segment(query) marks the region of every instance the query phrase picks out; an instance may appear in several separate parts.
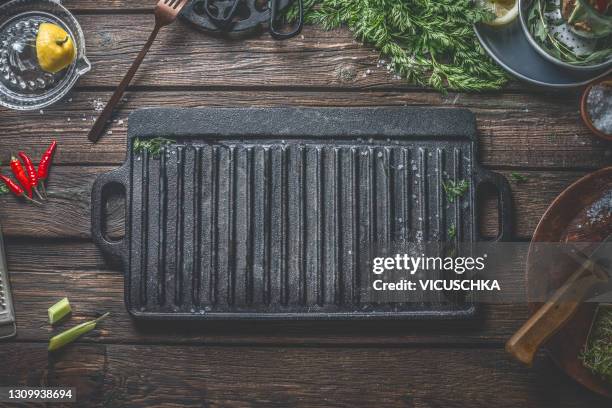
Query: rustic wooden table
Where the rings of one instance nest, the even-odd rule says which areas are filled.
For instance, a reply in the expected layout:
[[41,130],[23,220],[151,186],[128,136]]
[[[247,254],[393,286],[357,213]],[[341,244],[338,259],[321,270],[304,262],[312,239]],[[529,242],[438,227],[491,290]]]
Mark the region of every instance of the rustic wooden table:
[[[80,406],[296,406],[500,407],[609,407],[611,403],[583,389],[561,373],[543,353],[529,370],[510,360],[502,348],[505,341],[527,317],[526,305],[486,306],[482,318],[472,322],[426,323],[215,323],[202,326],[137,324],[129,318],[123,303],[123,276],[106,263],[90,238],[90,188],[95,177],[118,166],[124,160],[127,118],[134,109],[155,106],[205,107],[220,106],[436,106],[469,108],[477,114],[482,164],[508,176],[514,170],[528,177],[526,183],[513,183],[518,240],[529,240],[536,224],[551,200],[571,183],[590,171],[612,164],[612,145],[593,137],[580,122],[577,93],[549,93],[514,82],[503,91],[481,94],[441,93],[409,86],[377,66],[378,53],[354,41],[347,30],[328,32],[309,26],[294,40],[275,43],[267,34],[239,42],[212,38],[179,23],[163,31],[147,57],[103,141],[94,146],[85,138],[98,112],[145,41],[152,25],[151,1],[131,0],[64,0],[84,27],[89,55],[94,67],[65,101],[45,111],[23,112],[0,110],[0,157],[5,160],[20,149],[39,156],[53,137],[60,142],[48,187],[51,202],[42,209],[24,204],[7,195],[0,198],[0,218],[7,242],[8,260],[18,319],[18,338],[0,344],[0,385],[59,385],[77,387]],[[54,356],[45,351],[52,331],[46,322],[46,309],[62,296],[68,296],[76,309],[72,322],[84,321],[105,310],[113,316],[98,330]],[[121,234],[122,200],[113,200],[109,208],[111,234]],[[481,216],[486,234],[494,236],[496,222],[490,198]]]

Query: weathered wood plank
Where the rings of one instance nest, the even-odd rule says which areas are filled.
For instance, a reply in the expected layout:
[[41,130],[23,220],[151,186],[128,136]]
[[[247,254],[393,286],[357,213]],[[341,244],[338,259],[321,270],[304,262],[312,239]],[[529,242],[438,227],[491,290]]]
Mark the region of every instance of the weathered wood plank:
[[[91,212],[90,198],[92,185],[96,176],[112,169],[107,167],[67,167],[57,166],[51,169],[47,186],[50,202],[38,206],[29,204],[20,199],[8,194],[0,196],[0,217],[5,235],[10,235],[34,238],[90,238]],[[123,206],[117,201],[111,200],[108,207],[110,219],[118,219],[123,216]],[[108,224],[109,234],[114,236],[114,232],[121,228],[121,222],[117,221]]]
[[0,141],[0,160],[6,161],[14,149],[22,149],[36,156],[40,155],[53,137],[61,141],[54,161],[59,164],[118,164],[124,161],[128,115],[137,108],[157,106],[203,107],[296,106],[325,107],[332,106],[350,107],[361,106],[437,106],[470,108],[477,114],[482,163],[486,166],[512,168],[598,168],[612,164],[612,146],[592,135],[580,120],[575,97],[561,98],[551,95],[491,94],[480,95],[456,94],[443,95],[430,92],[347,92],[307,92],[303,91],[289,92],[259,90],[247,91],[200,91],[187,90],[168,92],[132,92],[127,94],[127,102],[121,107],[103,139],[94,146],[85,138],[100,108],[111,95],[107,92],[76,92],[63,103],[40,112],[1,111],[3,135]]
[[[385,67],[377,68],[378,52],[355,41],[348,30],[325,31],[313,26],[306,27],[301,35],[289,42],[275,41],[268,34],[237,41],[214,37],[195,30],[186,23],[180,21],[161,31],[134,80],[132,85],[173,86],[257,86],[264,84],[268,86],[349,87],[386,87],[393,85],[400,87],[409,87],[405,80],[394,79]],[[116,86],[142,47],[153,27],[154,19],[152,14],[107,15],[79,15],[77,18],[85,29],[87,52],[94,68],[80,81],[80,86]]]
[[102,2],[94,0],[64,0],[63,3],[67,8],[74,12],[78,12],[81,10],[92,10],[110,12],[122,11],[127,9],[141,11],[151,11],[157,2],[156,0],[109,0]]
[[[180,21],[161,32],[134,80],[133,85],[166,86],[250,86],[315,87],[410,89],[416,87],[395,76],[380,59],[378,51],[353,39],[353,34],[344,28],[328,31],[316,26],[306,26],[300,35],[288,41],[276,41],[266,34],[236,41],[211,36],[194,29],[186,22]],[[93,64],[93,70],[81,80],[81,86],[116,86],[142,47],[153,27],[153,13],[106,15],[108,14],[79,14],[77,18],[85,29],[87,52]],[[512,82],[508,88],[523,92],[531,92],[535,89],[518,82]]]
[[[41,207],[29,205],[9,195],[0,196],[0,217],[5,234],[9,237],[54,238],[75,238],[90,239],[91,210],[90,199],[92,183],[97,175],[110,171],[112,167],[88,167],[56,166],[50,175],[48,190],[51,201]],[[528,180],[523,183],[513,183],[513,191],[516,208],[515,222],[517,237],[524,239],[529,238],[541,216],[552,200],[571,183],[583,175],[583,172],[560,172],[527,171],[521,172]],[[123,230],[123,218],[124,210],[123,201],[111,199],[108,205],[108,232],[110,236],[119,236]],[[481,215],[482,231],[485,236],[495,236],[497,228],[495,200],[482,198],[486,203]],[[509,171],[501,172],[509,178]]]
[[[136,23],[141,35],[128,45],[130,49],[136,48],[140,49],[146,38],[141,36],[146,35],[151,31],[153,23],[153,8],[156,2],[131,0],[116,0],[102,3],[91,0],[66,0],[67,7],[77,14],[85,29],[87,47],[92,47],[98,44],[97,40],[105,47],[123,40],[122,35],[115,35],[116,31],[111,21],[117,18],[129,19]],[[267,32],[247,38],[251,40],[262,40],[274,45],[260,50],[286,52],[294,47],[305,47],[308,52],[313,53],[313,48],[308,43],[308,35],[312,39],[317,39],[316,35],[310,35],[311,31],[323,31],[319,26],[311,25],[305,28],[300,36],[284,42],[274,41]],[[187,21],[181,19],[168,30],[170,35],[174,36],[176,32],[187,41],[178,43],[183,46],[187,44],[201,42],[203,37],[210,37],[196,28],[192,28]],[[349,58],[351,62],[337,67],[334,73],[337,82],[347,84],[355,81],[355,77],[360,65],[355,62],[360,58]],[[362,71],[367,75],[372,74],[373,69],[387,69],[383,59],[379,65],[378,52],[372,47],[368,45],[363,45],[375,59],[375,64],[369,64],[370,72]],[[511,80],[504,89],[513,90],[530,91],[534,87],[516,80]],[[388,85],[399,86],[409,88],[414,86],[388,75],[386,79]],[[333,31],[344,31],[340,36],[344,39],[351,41],[353,35],[344,27]],[[185,31],[190,31],[190,37],[183,36]],[[320,47],[320,41],[314,40],[315,45]],[[231,42],[246,41],[245,40],[231,40]],[[331,34],[333,39],[339,34]],[[95,19],[94,25],[88,23]],[[350,57],[356,56],[352,53]]]
[[[12,343],[0,349],[0,359],[14,362],[0,376],[2,384],[57,385],[76,387],[80,404],[131,407],[221,406],[226,407],[370,407],[377,406],[410,408],[457,407],[487,408],[493,405],[500,408],[546,408],[554,406],[560,408],[601,408],[609,406],[609,402],[585,390],[558,371],[548,359],[540,354],[533,369],[527,369],[509,361],[504,352],[498,349],[426,348],[286,348],[180,347],[129,345],[72,345],[61,353],[48,355],[44,344]],[[435,361],[444,361],[444,365],[431,364]]]
[[[525,305],[484,305],[482,316],[472,321],[426,322],[369,321],[357,322],[231,322],[207,322],[200,324],[192,322],[168,322],[163,324],[133,321],[126,310],[123,301],[124,279],[120,271],[77,270],[81,264],[93,261],[99,255],[81,246],[62,247],[63,268],[48,267],[44,272],[25,271],[20,261],[15,262],[15,255],[10,252],[13,248],[9,247],[9,266],[18,323],[18,337],[20,341],[45,341],[53,334],[65,329],[68,325],[62,325],[52,328],[47,323],[46,309],[63,297],[69,297],[74,311],[69,325],[83,322],[96,317],[101,313],[110,312],[112,317],[104,328],[83,340],[87,342],[116,342],[186,344],[194,343],[221,344],[294,344],[298,345],[337,344],[377,344],[398,345],[410,343],[444,344],[503,343],[527,319],[528,313]],[[523,289],[523,262],[516,261],[516,281],[505,280],[504,289],[517,291]],[[56,263],[60,257],[56,255],[54,260],[45,261],[45,265]],[[38,246],[30,246],[33,251]]]

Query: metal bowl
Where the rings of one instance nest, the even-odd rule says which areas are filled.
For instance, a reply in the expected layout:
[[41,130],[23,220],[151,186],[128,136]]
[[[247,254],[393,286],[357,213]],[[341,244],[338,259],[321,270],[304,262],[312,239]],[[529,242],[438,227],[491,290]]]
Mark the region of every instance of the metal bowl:
[[0,82],[0,106],[18,110],[30,110],[41,109],[55,103],[65,96],[72,88],[80,77],[91,69],[91,65],[85,54],[85,39],[81,28],[77,20],[66,8],[62,6],[60,0],[13,0],[0,6],[0,28],[18,19],[31,17],[42,18],[46,21],[59,25],[70,34],[74,42],[77,53],[75,60],[71,65],[61,72],[53,86],[37,92],[21,92],[11,88]]
[[[607,61],[590,65],[578,65],[569,63],[559,59],[547,52],[534,38],[527,25],[527,20],[529,11],[533,3],[533,0],[519,0],[519,19],[526,38],[527,38],[531,46],[542,56],[549,61],[566,69],[579,72],[591,72],[605,70],[608,68],[612,68],[612,57]],[[595,40],[582,39],[585,43],[588,41],[593,41]],[[569,27],[566,32],[570,32]]]
[[579,71],[566,69],[549,61],[537,52],[530,44],[517,19],[505,27],[491,27],[481,23],[474,27],[477,36],[486,52],[501,66],[512,75],[522,80],[535,85],[559,89],[574,88],[584,86],[596,79],[609,74],[612,68],[595,71]]

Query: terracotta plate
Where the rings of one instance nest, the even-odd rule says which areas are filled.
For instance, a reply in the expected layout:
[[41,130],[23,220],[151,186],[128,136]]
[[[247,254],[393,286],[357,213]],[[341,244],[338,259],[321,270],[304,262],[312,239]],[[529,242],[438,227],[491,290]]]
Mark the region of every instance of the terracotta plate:
[[[612,198],[612,166],[590,174],[577,181],[558,196],[547,210],[536,229],[532,242],[599,242],[612,233],[612,217],[609,209]],[[612,385],[600,379],[583,366],[578,357],[586,341],[597,304],[585,303],[568,324],[547,343],[546,348],[552,358],[560,368],[577,381],[592,390],[612,399]],[[574,270],[573,266],[563,264],[562,260],[549,259],[542,265],[530,250],[527,266],[528,299],[530,290],[542,290],[542,288],[532,288],[542,282],[552,289],[558,288]],[[529,306],[532,314],[539,307],[540,303],[530,302]],[[547,278],[542,280],[542,274]]]

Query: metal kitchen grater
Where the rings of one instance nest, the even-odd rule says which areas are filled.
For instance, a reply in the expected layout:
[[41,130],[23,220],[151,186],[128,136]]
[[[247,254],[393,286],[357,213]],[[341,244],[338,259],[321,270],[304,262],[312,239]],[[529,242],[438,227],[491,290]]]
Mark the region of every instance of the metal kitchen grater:
[[0,227],[0,339],[4,339],[12,337],[16,334],[16,330],[15,315],[12,300],[5,253],[4,244]]

